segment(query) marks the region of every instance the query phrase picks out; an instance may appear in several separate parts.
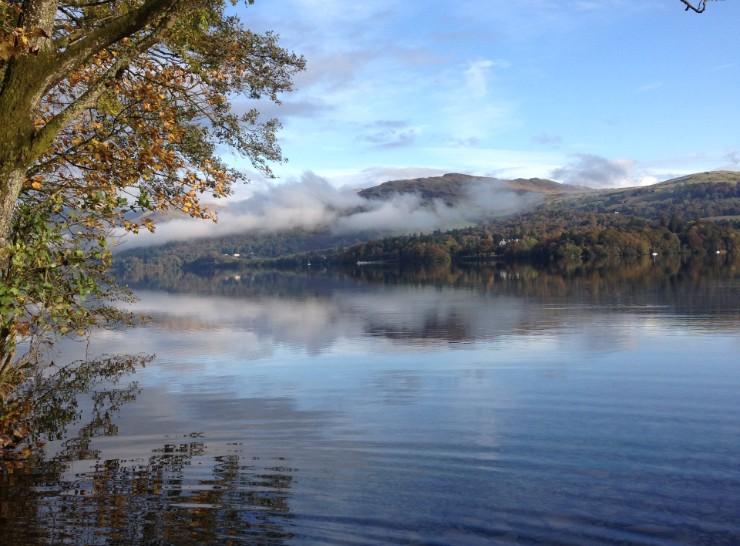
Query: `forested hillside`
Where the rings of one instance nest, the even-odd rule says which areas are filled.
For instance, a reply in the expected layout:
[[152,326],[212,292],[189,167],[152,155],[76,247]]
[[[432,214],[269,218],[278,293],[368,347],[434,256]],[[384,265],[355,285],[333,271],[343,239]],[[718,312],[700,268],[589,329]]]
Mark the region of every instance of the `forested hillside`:
[[655,219],[675,215],[688,220],[740,215],[740,172],[728,171],[715,171],[695,174],[644,187],[600,191],[551,201],[546,208],[553,211],[600,212],[616,213]]
[[[539,179],[493,182],[540,192],[548,197],[533,210],[504,217],[497,217],[477,225],[455,230],[405,234],[373,239],[373,232],[341,234],[295,230],[268,234],[248,234],[167,244],[163,246],[135,249],[122,254],[118,260],[118,270],[182,268],[188,270],[243,267],[251,264],[268,262],[297,265],[315,261],[348,263],[382,261],[409,263],[432,263],[499,258],[523,258],[547,261],[625,258],[653,254],[681,254],[736,253],[740,247],[740,172],[717,171],[687,176],[645,187],[610,190],[588,190]],[[465,184],[481,181],[479,177],[446,175],[441,177],[390,182],[362,191],[376,198],[400,192],[414,192],[430,199],[455,200]]]

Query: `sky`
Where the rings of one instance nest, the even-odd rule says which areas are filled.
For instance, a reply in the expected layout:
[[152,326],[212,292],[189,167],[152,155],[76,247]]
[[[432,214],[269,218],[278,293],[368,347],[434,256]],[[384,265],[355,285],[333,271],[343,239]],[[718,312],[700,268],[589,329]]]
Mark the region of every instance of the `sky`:
[[[259,104],[265,116],[280,118],[284,126],[279,137],[287,163],[273,166],[278,184],[297,180],[308,171],[336,186],[369,186],[386,180],[452,172],[504,177],[537,176],[596,187],[641,185],[692,172],[721,168],[737,169],[740,161],[740,116],[739,101],[740,0],[710,0],[705,14],[685,12],[679,0],[486,0],[426,1],[256,0],[254,4],[234,7],[247,27],[257,31],[271,30],[279,34],[283,46],[305,56],[309,68],[296,78],[295,91],[282,97],[283,105]],[[222,151],[229,163],[248,170],[249,162]],[[248,197],[249,190],[239,189],[236,197]]]

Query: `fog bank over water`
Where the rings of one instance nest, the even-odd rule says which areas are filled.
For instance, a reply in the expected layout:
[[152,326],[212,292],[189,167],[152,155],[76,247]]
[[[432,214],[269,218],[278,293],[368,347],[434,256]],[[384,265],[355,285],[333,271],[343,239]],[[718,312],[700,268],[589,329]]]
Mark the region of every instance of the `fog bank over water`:
[[266,185],[258,189],[247,199],[227,204],[218,210],[218,223],[179,217],[158,224],[155,233],[143,232],[137,236],[127,235],[122,238],[118,250],[142,246],[150,246],[175,241],[223,236],[240,233],[270,233],[294,229],[323,230],[339,235],[374,230],[386,234],[424,232],[462,227],[501,215],[522,211],[541,202],[541,197],[534,194],[521,195],[485,181],[471,183],[460,199],[453,203],[448,203],[440,199],[424,200],[417,193],[394,194],[385,199],[362,198],[354,187],[334,187],[325,179],[307,171],[300,179],[280,184]]

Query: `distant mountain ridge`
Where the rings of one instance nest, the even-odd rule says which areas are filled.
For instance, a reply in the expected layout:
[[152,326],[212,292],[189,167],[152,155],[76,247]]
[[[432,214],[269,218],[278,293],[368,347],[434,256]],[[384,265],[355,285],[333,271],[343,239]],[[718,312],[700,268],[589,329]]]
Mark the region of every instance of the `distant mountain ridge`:
[[474,185],[492,186],[496,189],[514,192],[519,194],[532,193],[547,195],[573,194],[594,191],[589,188],[559,183],[549,179],[533,178],[528,179],[520,178],[510,180],[491,177],[476,176],[458,173],[448,173],[440,176],[388,181],[359,191],[359,195],[368,199],[389,199],[392,195],[403,194],[415,194],[426,200],[440,199],[449,204],[453,203],[465,196],[466,192]]
[[740,171],[719,170],[707,171],[699,173],[695,173],[671,179],[652,185],[654,187],[678,186],[695,184],[718,183],[728,183],[734,185],[740,184]]
[[[551,180],[538,178],[519,178],[511,180],[457,173],[449,173],[439,176],[411,179],[392,180],[357,191],[357,195],[366,200],[365,204],[338,211],[340,217],[365,212],[368,207],[387,202],[399,196],[416,196],[422,206],[432,207],[440,202],[449,207],[453,207],[462,203],[473,205],[497,204],[496,200],[504,201],[511,196],[516,196],[514,210],[522,210],[536,206],[544,199],[593,191],[587,188],[562,184]],[[389,231],[383,224],[374,229],[370,228],[349,232],[335,232],[328,226],[318,226],[314,229],[292,229],[265,231],[256,230],[238,233],[165,242],[157,245],[139,246],[119,252],[119,256],[157,254],[161,248],[164,253],[180,255],[188,260],[203,254],[239,254],[239,258],[246,257],[273,257],[305,251],[312,251],[339,246],[346,246],[390,234],[404,232],[400,230]],[[219,213],[241,214],[241,205],[247,201],[241,201],[227,205],[208,205],[217,207]],[[156,222],[188,218],[182,213],[156,214],[146,215]],[[507,214],[502,206],[499,214]]]

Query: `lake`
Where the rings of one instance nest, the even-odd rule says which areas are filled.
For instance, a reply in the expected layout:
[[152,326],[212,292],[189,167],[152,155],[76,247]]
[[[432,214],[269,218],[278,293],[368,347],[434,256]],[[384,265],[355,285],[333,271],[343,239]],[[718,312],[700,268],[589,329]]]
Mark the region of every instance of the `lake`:
[[505,265],[407,272],[375,268],[346,272],[240,272],[206,278],[189,275],[133,283],[139,300],[131,309],[151,320],[132,328],[96,332],[88,342],[65,343],[56,350],[56,362],[105,353],[157,354],[153,361],[115,384],[105,383],[77,398],[77,416],[27,464],[0,477],[0,541],[6,544],[708,544],[740,544],[740,277],[737,266],[719,262],[702,267],[648,262],[630,267],[557,272]]

